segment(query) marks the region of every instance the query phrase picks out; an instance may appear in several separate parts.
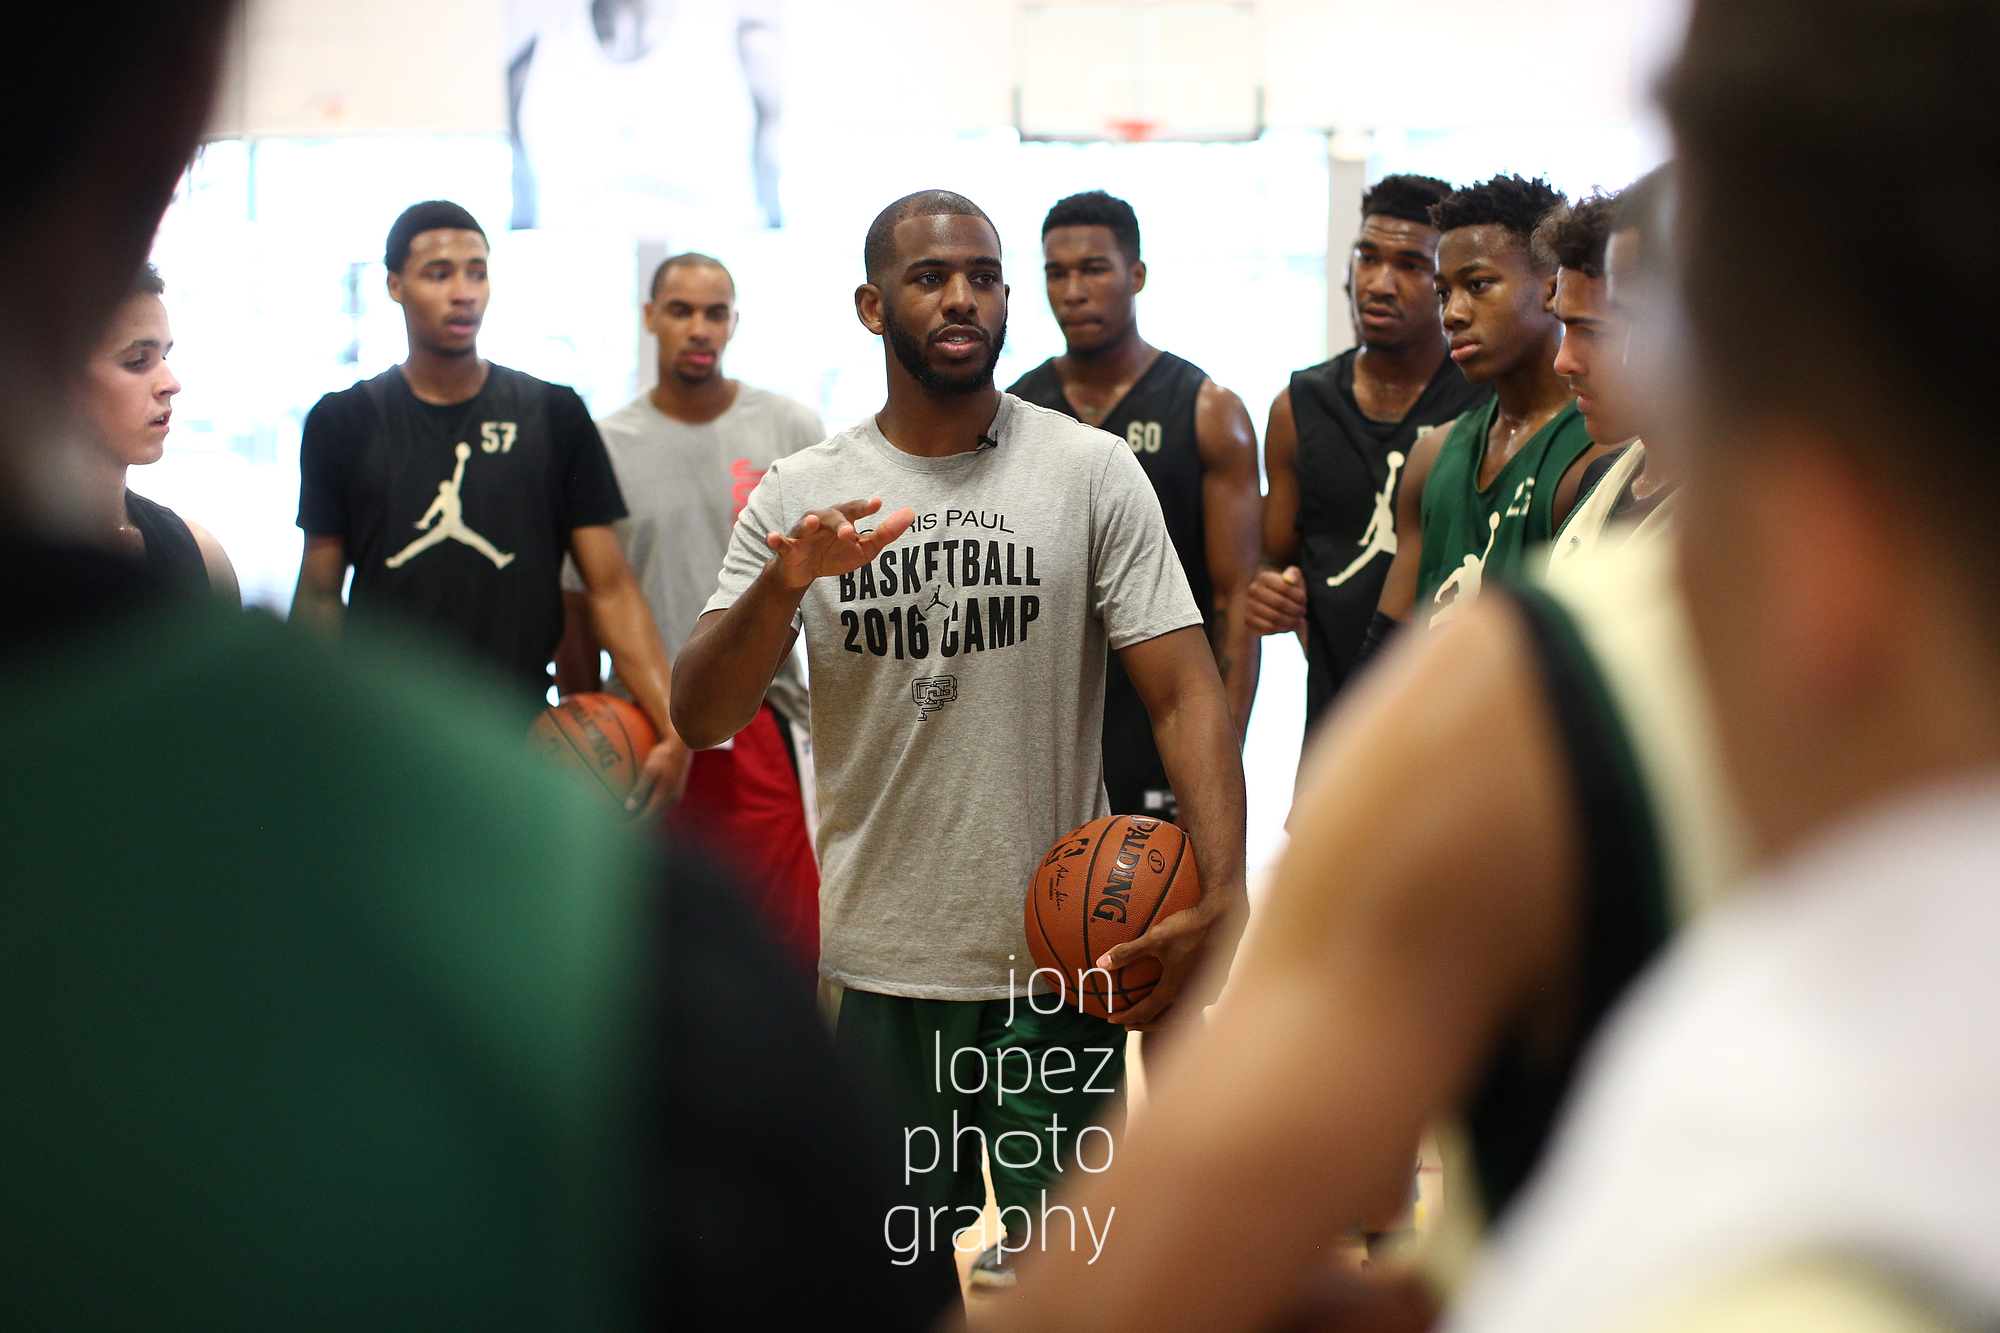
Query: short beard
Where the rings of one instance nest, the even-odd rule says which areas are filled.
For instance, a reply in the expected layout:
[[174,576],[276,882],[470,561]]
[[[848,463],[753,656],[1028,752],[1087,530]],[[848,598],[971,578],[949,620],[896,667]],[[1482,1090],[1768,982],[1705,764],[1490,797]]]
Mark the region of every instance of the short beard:
[[885,335],[897,359],[916,382],[931,392],[948,396],[966,395],[992,386],[995,368],[1004,344],[1005,324],[992,331],[988,354],[981,365],[967,371],[962,378],[949,377],[933,369],[924,359],[925,341],[907,332],[891,317],[884,324]]

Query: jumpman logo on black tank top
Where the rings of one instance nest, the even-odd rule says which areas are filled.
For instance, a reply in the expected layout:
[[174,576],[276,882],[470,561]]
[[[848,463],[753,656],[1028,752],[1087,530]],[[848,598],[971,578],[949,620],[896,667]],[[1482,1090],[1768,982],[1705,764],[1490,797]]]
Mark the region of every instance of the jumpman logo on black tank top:
[[1297,558],[1307,589],[1308,728],[1318,718],[1344,683],[1378,603],[1386,573],[1396,551],[1395,504],[1409,454],[1422,431],[1456,417],[1490,397],[1491,387],[1470,385],[1454,363],[1444,360],[1410,410],[1397,422],[1378,421],[1362,413],[1353,392],[1354,350],[1291,376],[1287,393],[1296,430],[1295,471],[1299,495],[1295,526],[1299,539]]

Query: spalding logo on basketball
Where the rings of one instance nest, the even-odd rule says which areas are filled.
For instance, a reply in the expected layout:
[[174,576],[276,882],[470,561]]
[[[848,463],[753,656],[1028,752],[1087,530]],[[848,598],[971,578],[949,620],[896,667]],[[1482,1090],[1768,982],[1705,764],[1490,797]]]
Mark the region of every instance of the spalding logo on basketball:
[[1038,989],[1060,988],[1066,1001],[1100,1017],[1114,1018],[1144,1000],[1160,979],[1159,960],[1145,957],[1111,973],[1094,966],[1095,960],[1112,947],[1140,937],[1158,921],[1199,903],[1201,892],[1192,847],[1181,828],[1153,817],[1109,816],[1089,822],[1057,841],[1037,868],[1025,902],[1025,929],[1037,970],[1035,984]]
[[588,693],[566,696],[539,714],[529,733],[530,748],[578,774],[610,798],[621,810],[657,737],[649,719],[638,707],[619,697],[603,693]]

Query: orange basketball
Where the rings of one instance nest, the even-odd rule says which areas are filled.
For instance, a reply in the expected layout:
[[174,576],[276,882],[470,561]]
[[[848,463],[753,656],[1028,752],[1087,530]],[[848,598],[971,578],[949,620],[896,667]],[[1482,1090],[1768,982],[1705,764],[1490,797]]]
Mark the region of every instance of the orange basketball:
[[[1143,957],[1108,975],[1093,964],[1109,948],[1140,937],[1159,920],[1196,905],[1202,897],[1195,857],[1184,831],[1163,819],[1135,816],[1109,816],[1086,823],[1057,842],[1037,868],[1026,899],[1025,923],[1030,949],[1037,967],[1059,973],[1065,1000],[1098,1017],[1111,1018],[1143,1001],[1160,979],[1159,960]],[[1043,971],[1037,983],[1051,979]]]
[[530,748],[584,775],[587,781],[602,789],[622,810],[647,755],[658,742],[654,727],[640,708],[617,696],[601,692],[565,696],[538,716],[529,733]]

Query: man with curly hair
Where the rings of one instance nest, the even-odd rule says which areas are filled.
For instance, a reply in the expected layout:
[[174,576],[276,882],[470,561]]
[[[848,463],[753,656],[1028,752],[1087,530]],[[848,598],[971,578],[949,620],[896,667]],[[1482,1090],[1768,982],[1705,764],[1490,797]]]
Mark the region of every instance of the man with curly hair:
[[1542,218],[1565,201],[1545,180],[1502,175],[1454,192],[1433,207],[1431,217],[1440,234],[1437,284],[1451,359],[1472,383],[1494,385],[1494,399],[1423,435],[1412,448],[1397,505],[1397,546],[1363,655],[1399,624],[1446,621],[1464,612],[1486,579],[1514,574],[1530,549],[1549,540],[1576,501],[1585,467],[1607,451],[1593,444],[1576,402],[1554,363],[1563,328],[1551,311],[1557,266],[1535,253],[1531,239]]
[[1555,269],[1556,279],[1550,310],[1563,329],[1554,367],[1573,393],[1593,442],[1617,446],[1640,435],[1631,409],[1637,407],[1615,392],[1596,392],[1600,378],[1612,389],[1625,343],[1625,324],[1609,309],[1606,273],[1606,255],[1618,194],[1599,191],[1572,204],[1558,205],[1543,218],[1531,239],[1537,259]]
[[[1591,560],[1610,531],[1626,536],[1665,528],[1674,481],[1643,443],[1660,404],[1648,401],[1631,369],[1635,348],[1630,271],[1638,267],[1641,219],[1656,217],[1666,193],[1665,169],[1661,167],[1622,191],[1593,196],[1551,212],[1537,229],[1534,245],[1559,267],[1553,311],[1565,330],[1555,366],[1575,394],[1593,441],[1616,449],[1588,467],[1576,504],[1560,528],[1550,555],[1550,570],[1576,560]],[[1624,267],[1628,280],[1614,283],[1610,270]],[[1627,253],[1614,264],[1611,252],[1622,245]]]

